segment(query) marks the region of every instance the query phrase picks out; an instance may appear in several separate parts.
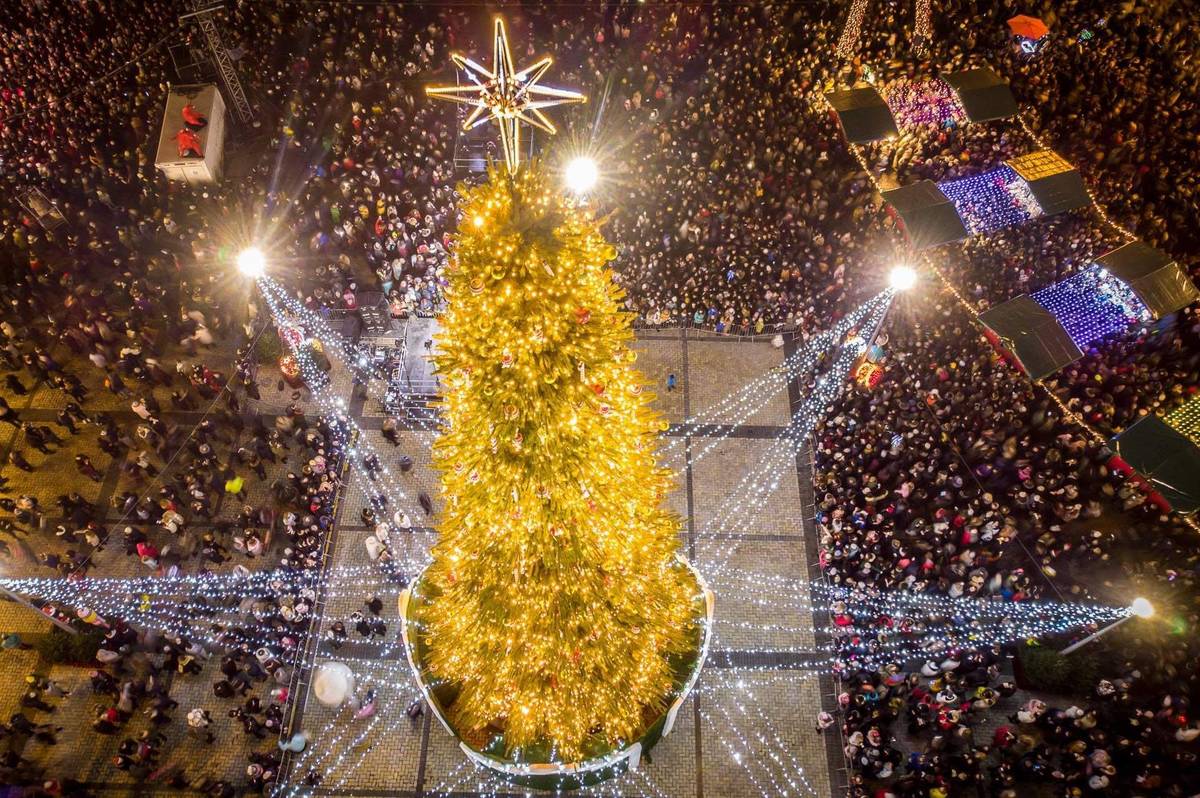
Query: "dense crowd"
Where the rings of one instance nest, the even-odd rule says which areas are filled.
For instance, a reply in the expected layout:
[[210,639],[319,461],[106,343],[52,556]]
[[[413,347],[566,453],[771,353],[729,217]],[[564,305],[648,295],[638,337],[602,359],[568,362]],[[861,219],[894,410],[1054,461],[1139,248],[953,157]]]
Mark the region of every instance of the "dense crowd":
[[[1054,795],[1190,795],[1196,791],[1194,742],[1200,729],[1187,712],[1198,691],[1194,642],[1180,632],[1198,621],[1193,531],[1162,510],[1112,462],[1110,450],[1065,417],[1059,401],[1107,437],[1146,413],[1177,408],[1195,391],[1196,313],[1192,307],[1152,327],[1107,337],[1042,387],[1031,386],[977,334],[972,314],[1055,282],[1126,240],[1095,213],[1074,213],[988,234],[930,256],[964,299],[930,293],[905,299],[888,321],[889,378],[879,390],[846,395],[817,433],[819,519],[827,578],[868,595],[904,584],[921,591],[1006,601],[1093,599],[1119,604],[1142,591],[1161,598],[1177,632],[1140,626],[1101,640],[1085,657],[1098,664],[1071,694],[1046,696],[1010,649],[958,650],[929,646],[926,662],[865,663],[863,640],[850,640],[839,713],[821,718],[818,726],[840,725],[858,794],[1018,796],[1041,788]],[[1112,17],[1093,3],[1059,5],[1056,35],[1032,58],[1005,39],[1004,18],[1023,9],[985,9],[967,2],[940,11],[946,20],[971,18],[977,23],[957,31],[938,24],[939,63],[953,69],[987,62],[1009,78],[1038,138],[1014,124],[915,126],[863,153],[871,167],[904,183],[917,179],[952,180],[996,168],[1005,159],[1049,145],[1079,165],[1094,196],[1143,240],[1166,248],[1184,264],[1192,253],[1183,219],[1195,213],[1193,147],[1176,153],[1170,132],[1196,114],[1196,73],[1188,70],[1187,23],[1169,18]],[[927,65],[884,63],[862,56],[885,86],[917,77]],[[858,617],[853,624],[891,637],[927,619]],[[864,53],[893,52],[898,42],[864,33]],[[1164,162],[1173,164],[1172,191],[1164,191]],[[1125,146],[1134,131],[1145,131],[1137,147]],[[1161,97],[1179,101],[1165,112]]]
[[[378,304],[394,316],[436,313],[456,221],[456,112],[424,98],[421,86],[446,77],[449,49],[489,50],[487,14],[472,6],[230,2],[220,22],[256,113],[221,184],[195,189],[166,182],[152,166],[178,9],[161,1],[128,15],[112,0],[83,0],[67,14],[50,3],[7,4],[0,12],[5,77],[0,90],[2,365],[7,371],[0,418],[19,430],[8,467],[32,472],[59,447],[71,446],[80,479],[104,480],[109,457],[126,463],[110,508],[66,492],[51,509],[29,494],[0,497],[4,554],[45,574],[137,575],[316,566],[339,487],[342,433],[259,372],[265,311],[233,273],[231,255],[251,241],[269,250],[279,280],[309,308],[350,310]],[[1013,45],[1003,21],[1020,8],[958,0],[939,4],[928,54],[912,49],[907,6],[884,4],[864,27],[854,60],[833,55],[845,10],[832,5],[610,4],[595,9],[511,8],[508,23],[518,62],[545,45],[556,58],[551,82],[585,91],[590,105],[561,115],[560,142],[592,141],[605,175],[599,190],[629,307],[646,324],[703,326],[720,332],[813,334],[880,287],[887,267],[904,254],[900,238],[820,94],[870,77],[908,103],[910,124],[900,138],[863,148],[868,167],[896,183],[969,177],[1042,145],[1013,119],[971,126],[921,114],[912,87],[937,71],[988,63],[1011,82],[1033,131],[1075,164],[1112,217],[1186,264],[1197,249],[1197,69],[1189,19],[1074,0],[1055,8],[1050,42],[1032,57]],[[900,589],[1004,601],[1094,599],[1115,603],[1145,591],[1187,630],[1197,624],[1196,559],[1187,528],[1165,514],[1109,462],[1107,450],[1065,418],[1059,401],[1107,435],[1145,413],[1179,406],[1197,386],[1200,325],[1192,308],[1155,327],[1104,340],[1045,385],[1033,387],[980,338],[971,314],[1067,275],[1124,239],[1094,213],[1076,212],[989,234],[930,255],[970,307],[931,285],[897,302],[886,327],[887,377],[877,390],[847,392],[815,432],[817,527],[827,579],[865,594]],[[877,663],[870,637],[848,644],[839,707],[817,723],[842,739],[856,795],[1026,795],[1038,783],[1061,795],[1186,795],[1195,793],[1197,654],[1188,636],[1131,624],[1111,637],[1095,682],[1066,697],[1036,696],[1017,683],[1011,649],[929,650],[929,661]],[[95,616],[105,634],[92,684],[105,703],[93,729],[118,736],[135,711],[150,713],[156,728],[172,723],[171,673],[213,680],[213,700],[239,700],[228,716],[252,738],[280,737],[295,751],[305,743],[281,712],[313,597],[301,591],[218,609],[237,616],[212,637],[164,634]],[[223,795],[270,785],[281,749],[265,741],[236,785],[179,760],[152,731],[123,740],[114,768]],[[84,792],[20,757],[20,743],[55,744],[56,727],[30,717],[55,698],[55,685],[32,676],[29,703],[5,725],[4,777],[54,795]],[[388,635],[374,600],[326,633],[328,646]],[[363,510],[371,559],[388,561],[387,537],[412,522],[380,505]],[[62,394],[56,419],[24,419],[15,399],[42,389]],[[30,187],[53,199],[67,222],[48,231],[19,202]],[[196,743],[211,744],[214,708],[178,707]],[[920,627],[921,618],[853,618],[857,628]]]

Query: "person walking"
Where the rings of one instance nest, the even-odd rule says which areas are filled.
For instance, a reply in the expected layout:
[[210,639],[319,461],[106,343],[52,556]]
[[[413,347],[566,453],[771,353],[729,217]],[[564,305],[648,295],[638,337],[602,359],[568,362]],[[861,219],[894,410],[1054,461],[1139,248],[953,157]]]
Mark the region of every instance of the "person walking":
[[100,482],[102,479],[102,475],[96,468],[87,454],[80,453],[74,457],[78,472],[95,482]]
[[19,450],[13,449],[9,455],[9,462],[16,467],[24,471],[31,473],[35,470],[33,465],[29,462]]
[[224,489],[227,495],[232,496],[240,500],[245,500],[244,486],[245,480],[236,474],[232,469],[228,469],[225,474],[225,478]]
[[398,419],[392,416],[387,416],[384,421],[381,431],[384,438],[394,446],[400,446],[399,433],[399,424]]
[[8,423],[19,429],[21,424],[18,412],[10,407],[6,400],[0,397],[0,421]]

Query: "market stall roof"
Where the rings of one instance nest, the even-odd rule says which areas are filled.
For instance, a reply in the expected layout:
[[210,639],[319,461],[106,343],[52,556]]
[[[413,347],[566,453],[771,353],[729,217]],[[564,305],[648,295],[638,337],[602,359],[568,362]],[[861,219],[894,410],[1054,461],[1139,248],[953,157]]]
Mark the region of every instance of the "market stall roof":
[[933,181],[923,180],[906,186],[882,192],[883,199],[893,207],[901,218],[908,238],[917,249],[923,249],[966,238],[969,234],[953,204]]
[[1027,295],[1021,295],[981,314],[978,319],[998,337],[1004,348],[1010,352],[1030,378],[1036,380],[1049,376],[1082,356],[1081,351],[1067,332],[1052,314]]
[[898,128],[884,99],[876,89],[870,86],[833,91],[826,94],[826,98],[837,114],[847,140],[853,143],[863,143],[898,135]]
[[1185,514],[1195,513],[1200,507],[1200,449],[1156,415],[1146,415],[1111,440],[1110,445],[1117,455],[1148,480],[1156,491],[1163,496],[1175,511]]
[[1016,116],[1018,110],[1017,104],[1007,82],[1003,80],[988,66],[941,75],[941,78],[953,88],[969,120],[973,123]]
[[1033,152],[1012,159],[1006,162],[1027,184],[1045,215],[1052,215],[1089,206],[1091,201],[1078,170],[1055,152],[1047,149]]
[[1169,315],[1200,299],[1200,293],[1184,271],[1168,254],[1135,240],[1097,258],[1096,262],[1111,274],[1129,286],[1156,319]]

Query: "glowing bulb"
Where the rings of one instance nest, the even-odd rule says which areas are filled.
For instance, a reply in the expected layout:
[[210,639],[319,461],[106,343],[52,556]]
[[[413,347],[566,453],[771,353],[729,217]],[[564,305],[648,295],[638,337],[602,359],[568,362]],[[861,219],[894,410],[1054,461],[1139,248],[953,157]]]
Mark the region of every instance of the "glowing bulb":
[[905,291],[911,289],[917,281],[917,274],[914,269],[906,265],[897,265],[891,271],[889,277],[889,283],[892,288],[897,291]]
[[481,228],[484,224],[484,220],[482,216],[477,215],[473,217],[473,223],[476,229]]
[[568,165],[565,172],[565,181],[569,189],[576,194],[585,194],[594,188],[598,180],[598,171],[596,163],[591,157],[579,157],[572,160]]
[[244,250],[238,255],[237,262],[237,267],[242,274],[253,279],[257,279],[264,274],[266,265],[265,257],[261,250],[255,247],[251,247]]
[[1137,617],[1145,619],[1154,615],[1155,610],[1150,601],[1142,597],[1138,597],[1134,599],[1129,608],[1130,612]]

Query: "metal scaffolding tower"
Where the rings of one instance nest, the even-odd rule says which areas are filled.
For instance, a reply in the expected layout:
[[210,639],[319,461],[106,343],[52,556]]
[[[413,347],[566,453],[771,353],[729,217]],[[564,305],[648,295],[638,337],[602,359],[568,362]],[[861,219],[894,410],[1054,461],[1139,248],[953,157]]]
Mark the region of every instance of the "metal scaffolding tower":
[[187,0],[192,12],[179,17],[181,22],[191,19],[196,19],[212,53],[219,74],[237,115],[243,125],[249,124],[252,119],[251,110],[235,68],[221,40],[214,16],[216,12],[222,9],[224,5],[215,5],[202,8],[203,0]]

